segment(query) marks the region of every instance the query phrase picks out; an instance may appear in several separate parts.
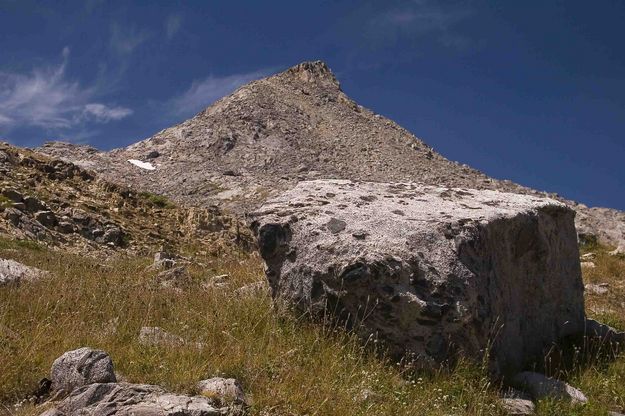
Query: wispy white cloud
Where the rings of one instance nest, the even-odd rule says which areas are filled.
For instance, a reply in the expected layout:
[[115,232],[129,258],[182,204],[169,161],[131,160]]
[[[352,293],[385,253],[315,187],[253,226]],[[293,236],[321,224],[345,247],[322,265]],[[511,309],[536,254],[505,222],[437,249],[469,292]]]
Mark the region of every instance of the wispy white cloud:
[[70,129],[84,129],[89,122],[105,123],[123,118],[132,114],[132,110],[118,106],[110,106],[97,102],[98,94],[97,87],[83,87],[78,82],[68,79],[66,75],[66,69],[70,52],[66,46],[62,53],[62,60],[60,64],[36,68],[27,74],[0,72],[0,129],[7,131],[17,127],[38,127],[50,131],[66,131]]
[[164,24],[165,28],[165,33],[168,40],[171,40],[178,32],[182,26],[182,16],[178,14],[173,14],[168,16]]
[[117,23],[113,23],[111,27],[110,48],[116,53],[120,55],[128,55],[134,52],[138,47],[149,39],[151,35],[148,31],[137,28],[133,26],[123,26]]
[[429,35],[434,37],[445,46],[464,46],[469,41],[456,31],[457,25],[471,16],[470,10],[463,6],[452,5],[428,0],[415,0],[406,3],[401,6],[393,7],[375,15],[369,23],[370,29],[382,37],[412,36],[416,37]]
[[109,107],[100,103],[90,103],[85,105],[83,112],[83,115],[88,119],[92,119],[98,122],[103,123],[119,120],[131,115],[134,112],[128,108],[118,106],[114,107]]
[[187,91],[169,101],[168,105],[172,113],[179,116],[188,116],[197,113],[218,99],[231,93],[240,86],[251,81],[264,77],[271,71],[267,69],[246,73],[235,74],[224,76],[209,76],[204,79],[194,81]]

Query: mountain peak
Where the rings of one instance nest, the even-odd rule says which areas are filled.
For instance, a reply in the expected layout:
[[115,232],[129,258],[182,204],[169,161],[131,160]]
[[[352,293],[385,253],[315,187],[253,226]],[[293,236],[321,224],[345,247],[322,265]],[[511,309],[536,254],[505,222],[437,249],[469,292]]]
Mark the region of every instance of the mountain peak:
[[340,89],[340,84],[326,63],[320,60],[315,61],[306,61],[292,67],[285,72],[299,79],[308,83],[321,83],[325,85],[332,85]]

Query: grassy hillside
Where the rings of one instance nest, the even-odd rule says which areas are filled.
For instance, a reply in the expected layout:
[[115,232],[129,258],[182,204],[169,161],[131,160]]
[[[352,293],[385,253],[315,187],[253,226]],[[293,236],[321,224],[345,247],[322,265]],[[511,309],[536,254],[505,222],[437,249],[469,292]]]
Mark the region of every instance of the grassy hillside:
[[[47,375],[52,361],[65,351],[82,346],[100,348],[110,353],[119,374],[127,381],[159,384],[178,392],[192,393],[197,380],[218,375],[237,377],[252,400],[251,414],[267,415],[503,415],[497,404],[498,386],[492,385],[479,366],[461,363],[452,371],[440,371],[435,374],[409,374],[395,363],[376,357],[375,346],[361,347],[354,337],[341,330],[319,326],[278,310],[267,296],[241,296],[234,293],[235,288],[263,279],[261,262],[254,254],[234,253],[219,257],[193,255],[194,261],[203,264],[191,270],[198,283],[183,290],[164,289],[154,281],[155,272],[146,269],[151,259],[118,255],[104,262],[7,239],[0,239],[0,258],[10,258],[51,272],[51,277],[36,283],[0,288],[0,402],[6,414],[37,415],[43,411],[28,404],[15,408],[14,404],[32,392],[41,378]],[[539,404],[540,415],[605,415],[608,410],[625,410],[625,356],[611,363],[594,362],[585,367],[579,366],[563,375],[588,395],[590,403],[583,407],[571,408],[563,403],[545,402]],[[588,295],[589,313],[621,329],[625,329],[625,259],[608,256],[604,249],[594,247],[596,268],[584,271],[586,281],[610,283],[607,295]],[[183,346],[143,346],[137,341],[141,326],[158,326],[189,341]],[[203,278],[226,273],[230,276],[228,287],[204,288],[198,282]]]

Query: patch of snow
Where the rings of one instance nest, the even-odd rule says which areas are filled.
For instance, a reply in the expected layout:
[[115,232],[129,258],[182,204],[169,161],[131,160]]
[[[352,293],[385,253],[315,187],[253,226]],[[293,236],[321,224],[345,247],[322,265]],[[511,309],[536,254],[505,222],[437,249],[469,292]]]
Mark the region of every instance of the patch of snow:
[[144,162],[139,160],[133,159],[129,159],[128,162],[140,168],[148,170],[155,170],[156,168],[152,164],[148,162]]

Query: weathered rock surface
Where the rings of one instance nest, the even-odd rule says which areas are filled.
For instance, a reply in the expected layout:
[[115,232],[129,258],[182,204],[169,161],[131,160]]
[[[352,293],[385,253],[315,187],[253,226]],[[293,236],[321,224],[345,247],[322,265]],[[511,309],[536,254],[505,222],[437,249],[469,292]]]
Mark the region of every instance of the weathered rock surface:
[[495,191],[439,188],[409,184],[358,183],[338,180],[304,181],[250,215],[261,254],[267,265],[266,274],[275,296],[286,300],[299,309],[317,314],[334,313],[351,323],[362,337],[376,336],[386,341],[395,355],[412,354],[424,365],[446,360],[457,351],[479,360],[492,341],[491,372],[516,373],[542,352],[543,348],[563,336],[584,332],[583,286],[572,210],[554,200]]
[[51,370],[52,389],[58,392],[62,392],[68,394],[77,388],[94,383],[107,383],[116,381],[112,360],[106,352],[99,350],[94,350],[88,347],[84,347],[72,351],[68,351],[54,361]]
[[229,409],[218,407],[211,398],[196,396],[188,396],[169,393],[157,386],[140,384],[118,383],[97,383],[81,387],[75,390],[54,408],[45,412],[40,416],[74,416],[79,415],[104,416],[213,416],[229,414]]
[[0,286],[8,284],[18,284],[22,282],[26,282],[35,281],[47,275],[48,273],[33,267],[27,266],[13,260],[5,259],[0,259]]
[[512,383],[532,396],[536,401],[548,397],[560,400],[566,400],[574,404],[582,404],[588,401],[585,395],[579,390],[560,380],[548,377],[542,374],[533,372],[523,372],[518,374],[512,379]]

